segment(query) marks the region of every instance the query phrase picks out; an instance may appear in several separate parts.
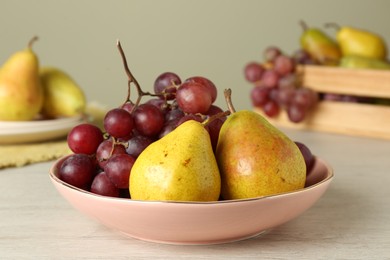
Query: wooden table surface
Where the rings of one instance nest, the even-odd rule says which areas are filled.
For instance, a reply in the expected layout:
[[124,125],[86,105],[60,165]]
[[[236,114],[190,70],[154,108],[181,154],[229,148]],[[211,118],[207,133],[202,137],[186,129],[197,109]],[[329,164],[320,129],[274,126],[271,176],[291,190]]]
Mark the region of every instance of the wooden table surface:
[[71,207],[59,194],[51,183],[48,174],[49,168],[53,162],[35,164],[19,168],[11,168],[0,170],[0,259],[176,259],[180,258],[191,259],[371,259],[390,259],[390,141],[283,129],[292,139],[307,144],[316,155],[330,163],[335,171],[335,177],[330,187],[323,197],[311,208],[295,219],[270,231],[264,235],[238,242],[217,245],[195,246],[168,245],[142,241],[124,236],[83,215]]

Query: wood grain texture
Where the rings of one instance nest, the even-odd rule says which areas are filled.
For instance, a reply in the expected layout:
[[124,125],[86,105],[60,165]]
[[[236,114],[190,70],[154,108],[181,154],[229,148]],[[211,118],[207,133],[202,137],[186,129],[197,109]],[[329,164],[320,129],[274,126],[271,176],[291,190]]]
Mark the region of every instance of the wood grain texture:
[[[390,105],[384,105],[355,103],[347,102],[321,101],[309,112],[304,121],[298,123],[294,123],[289,120],[286,112],[282,111],[277,117],[272,118],[265,116],[269,121],[278,126],[299,129],[303,129],[356,136],[382,138],[390,141]],[[303,85],[321,93],[332,93],[350,95],[355,95],[369,97],[390,98],[390,71],[384,70],[350,69],[308,65],[308,66],[299,66],[298,71],[302,75]],[[256,112],[265,115],[261,109],[254,108]]]
[[356,136],[371,137],[381,138],[390,140],[390,106],[384,106],[343,102],[324,101],[317,104],[315,108],[310,112],[302,122],[298,123],[294,123],[290,121],[285,111],[281,111],[277,117],[271,118],[267,117],[261,109],[255,108],[255,111],[266,117],[268,121],[278,126],[299,129],[313,130],[334,133]]
[[303,84],[319,92],[347,94],[357,95],[371,97],[375,97],[390,98],[390,70],[359,69],[350,69],[346,68],[330,67],[308,65],[306,66],[299,66],[298,71],[302,76]]
[[303,130],[281,129],[293,139],[306,143],[314,153],[331,164],[335,172],[335,178],[326,194],[311,208],[294,220],[276,228],[261,236],[238,242],[218,245],[198,246],[175,246],[146,242],[127,237],[105,227],[75,210],[59,195],[50,181],[48,172],[52,162],[34,164],[18,168],[7,168],[0,171],[0,260],[21,259],[179,259],[390,259],[390,191],[388,187],[390,182],[390,141],[322,133]]

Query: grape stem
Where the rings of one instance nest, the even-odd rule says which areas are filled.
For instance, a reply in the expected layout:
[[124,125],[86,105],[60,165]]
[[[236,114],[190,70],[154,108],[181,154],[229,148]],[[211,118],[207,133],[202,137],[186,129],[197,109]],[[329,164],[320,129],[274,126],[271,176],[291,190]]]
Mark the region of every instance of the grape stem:
[[206,126],[215,120],[220,118],[226,116],[230,115],[232,113],[228,110],[226,111],[220,112],[209,117],[202,123],[205,127]]
[[138,82],[132,74],[128,66],[125,54],[124,53],[123,49],[119,40],[117,40],[117,46],[121,56],[125,71],[127,75],[128,79],[128,91],[126,99],[123,105],[130,101],[131,91],[131,82],[135,85],[138,95],[137,99],[131,111],[131,113],[136,109],[140,102],[142,97],[145,96],[160,96],[160,94],[153,94],[149,92],[144,92],[141,88]]
[[231,98],[231,93],[232,93],[231,89],[225,89],[224,92],[225,99],[229,110],[231,114],[232,113],[235,113],[236,111],[233,105]]

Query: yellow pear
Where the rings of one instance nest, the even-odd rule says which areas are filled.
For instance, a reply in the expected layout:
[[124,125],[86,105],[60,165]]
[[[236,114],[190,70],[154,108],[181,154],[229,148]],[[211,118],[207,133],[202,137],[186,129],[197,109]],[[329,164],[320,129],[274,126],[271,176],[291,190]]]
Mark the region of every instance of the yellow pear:
[[162,138],[151,144],[140,154],[132,168],[130,176],[129,188],[132,199],[139,200],[182,201],[215,201],[219,199],[220,193],[220,176],[219,171],[212,147],[209,135],[203,124],[193,120],[189,120],[180,125],[174,130]]
[[262,116],[252,111],[242,110],[231,114],[224,123],[221,128],[217,147],[216,154],[221,176],[221,194],[223,199],[243,199],[269,195],[297,190],[303,188],[306,180],[306,168],[304,159],[297,145],[283,133],[271,124]]
[[349,26],[340,26],[334,23],[329,23],[325,26],[337,28],[337,36],[336,34],[337,41],[341,49],[343,56],[357,56],[376,59],[386,60],[387,56],[387,48],[385,40],[379,35],[375,33],[370,31]]
[[31,49],[32,43],[38,38],[34,37],[30,42],[27,49],[15,53],[4,63],[0,70],[0,120],[9,121],[16,121],[33,120],[41,109],[43,101],[43,93],[41,84],[39,78],[39,61],[36,55]]
[[44,92],[45,98],[41,113],[45,116],[50,118],[67,117],[75,116],[84,112],[86,105],[86,100],[84,92],[80,87],[67,73],[60,69],[53,67],[43,67],[40,71],[40,76]]

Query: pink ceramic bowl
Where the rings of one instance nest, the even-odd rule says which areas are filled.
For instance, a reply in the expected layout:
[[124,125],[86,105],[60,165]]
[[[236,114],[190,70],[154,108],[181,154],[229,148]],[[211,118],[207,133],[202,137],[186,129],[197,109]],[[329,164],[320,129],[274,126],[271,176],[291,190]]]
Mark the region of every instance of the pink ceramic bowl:
[[62,158],[54,164],[50,171],[50,178],[56,188],[65,199],[78,210],[108,226],[134,238],[155,242],[175,244],[210,244],[230,242],[252,237],[295,218],[313,205],[325,192],[334,176],[331,167],[321,159],[316,158],[315,164],[307,180],[306,187],[298,191],[251,199],[193,203],[183,202],[141,201],[121,198],[114,198],[97,195],[74,187],[58,179],[58,171]]

